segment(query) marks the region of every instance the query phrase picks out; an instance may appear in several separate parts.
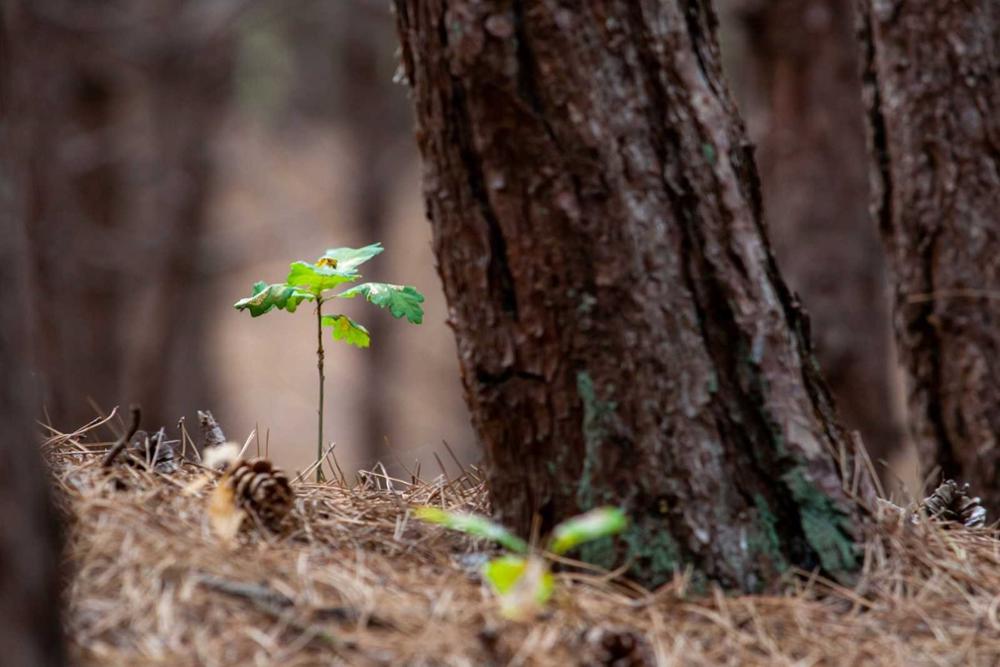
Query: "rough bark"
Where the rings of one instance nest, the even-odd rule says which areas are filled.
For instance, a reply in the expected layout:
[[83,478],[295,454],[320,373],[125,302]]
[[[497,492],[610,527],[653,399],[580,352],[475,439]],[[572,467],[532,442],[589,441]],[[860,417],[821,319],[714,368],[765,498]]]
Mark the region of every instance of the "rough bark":
[[884,258],[877,228],[868,211],[869,194],[863,109],[852,0],[770,0],[766,2],[740,2],[736,9],[747,40],[740,73],[749,78],[745,103],[750,135],[757,142],[763,194],[775,255],[790,287],[800,295],[811,317],[817,356],[846,427],[859,430],[873,459],[887,459],[900,450],[903,430],[902,398],[893,381],[894,348],[892,344],[890,301]]
[[913,437],[927,469],[939,464],[945,474],[970,482],[992,511],[1000,510],[1000,383],[1000,262],[1000,18],[1000,5],[992,0],[977,0],[965,3],[905,2],[858,3],[872,166],[873,206],[886,249],[895,290],[895,327],[900,356],[907,374],[909,419]]
[[[852,545],[855,511],[841,484],[849,448],[811,354],[806,321],[778,273],[764,233],[753,155],[720,73],[714,16],[704,2],[609,0],[567,10],[554,0],[517,1],[397,0],[404,69],[413,88],[427,208],[462,368],[467,403],[487,456],[494,507],[501,519],[525,532],[537,513],[545,526],[600,503],[622,503],[633,521],[621,544],[632,559],[632,574],[649,585],[664,581],[683,566],[726,586],[754,590],[791,564],[843,575],[858,565]],[[587,559],[609,566],[616,554],[609,541],[587,551]]]
[[[31,349],[25,314],[28,308],[26,252],[23,222],[10,186],[8,133],[5,124],[0,124],[0,253],[0,283],[3,287],[4,307],[0,309],[0,369],[4,370],[0,384],[0,657],[3,665],[11,667],[46,667],[64,664],[63,640],[59,615],[59,538],[58,523],[46,491],[47,482],[40,459],[34,420],[40,417],[37,389],[30,373]],[[6,18],[0,11],[0,62],[6,59]],[[0,110],[5,109],[8,99],[5,79],[0,79]]]
[[75,426],[94,416],[88,397],[104,407],[135,401],[143,403],[150,424],[173,423],[180,414],[203,406],[211,383],[200,355],[204,308],[185,305],[198,302],[197,242],[205,219],[207,194],[211,185],[210,140],[226,99],[230,46],[218,14],[188,0],[145,0],[125,5],[109,2],[71,3],[60,0],[13,0],[5,4],[11,27],[7,76],[11,79],[10,123],[14,138],[16,188],[28,206],[26,213],[39,367],[47,412],[57,424]]

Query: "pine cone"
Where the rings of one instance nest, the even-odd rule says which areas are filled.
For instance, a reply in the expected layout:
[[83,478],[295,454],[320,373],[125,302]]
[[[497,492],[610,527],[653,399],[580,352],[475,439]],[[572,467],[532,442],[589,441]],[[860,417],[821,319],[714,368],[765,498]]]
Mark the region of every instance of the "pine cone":
[[288,478],[282,470],[276,467],[267,459],[256,458],[239,462],[230,473],[229,483],[233,487],[235,504],[256,517],[263,525],[272,530],[277,530],[285,518],[290,513],[293,503],[293,494]]
[[650,646],[643,636],[626,628],[602,627],[597,627],[588,631],[585,636],[586,642],[589,646],[588,654],[581,664],[589,666],[622,667],[652,667],[655,663]]
[[980,498],[969,496],[969,483],[960,485],[950,478],[937,487],[934,492],[923,501],[922,507],[931,516],[950,521],[958,522],[969,528],[984,526],[986,519],[986,509],[982,507]]

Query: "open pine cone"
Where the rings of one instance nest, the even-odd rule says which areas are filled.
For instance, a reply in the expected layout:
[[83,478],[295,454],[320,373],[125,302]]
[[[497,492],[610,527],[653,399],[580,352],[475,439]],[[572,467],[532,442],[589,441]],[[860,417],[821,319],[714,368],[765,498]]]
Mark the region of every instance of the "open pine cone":
[[981,504],[981,498],[969,496],[969,483],[960,485],[950,478],[937,487],[934,492],[923,501],[922,506],[928,515],[946,520],[958,522],[969,528],[984,526],[986,519],[986,510]]
[[272,530],[277,530],[291,511],[294,497],[288,478],[282,470],[274,466],[268,459],[255,458],[238,462],[229,475],[229,481],[234,493],[233,498],[237,506],[254,516],[265,526]]

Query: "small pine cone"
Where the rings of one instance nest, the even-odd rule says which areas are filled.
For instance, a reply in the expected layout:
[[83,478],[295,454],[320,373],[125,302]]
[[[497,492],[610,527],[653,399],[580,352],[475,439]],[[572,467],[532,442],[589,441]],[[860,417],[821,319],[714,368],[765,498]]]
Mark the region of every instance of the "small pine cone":
[[293,493],[288,479],[284,472],[266,459],[256,458],[239,462],[230,473],[230,483],[234,491],[236,505],[258,518],[263,525],[272,530],[277,530],[290,512],[293,504]]
[[965,496],[962,500],[959,509],[959,519],[966,527],[971,528],[981,527],[985,525],[987,516],[986,509],[982,506],[980,497],[973,497]]
[[929,515],[950,521],[958,522],[969,528],[984,526],[986,519],[986,509],[982,507],[980,498],[969,496],[969,483],[961,485],[950,479],[945,481],[929,496],[922,503],[923,508]]
[[587,655],[581,664],[589,666],[620,667],[652,667],[655,663],[650,646],[643,636],[633,630],[611,627],[596,627],[588,631],[585,636],[585,640],[588,645]]

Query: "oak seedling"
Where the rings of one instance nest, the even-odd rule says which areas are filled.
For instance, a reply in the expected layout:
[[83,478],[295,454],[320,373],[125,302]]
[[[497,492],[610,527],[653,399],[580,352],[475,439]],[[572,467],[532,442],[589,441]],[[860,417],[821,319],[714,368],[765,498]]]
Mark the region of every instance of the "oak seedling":
[[[294,312],[302,302],[314,302],[317,327],[317,366],[319,378],[317,458],[323,457],[323,438],[324,366],[323,327],[330,328],[333,339],[361,348],[369,348],[371,341],[368,329],[344,314],[323,314],[323,304],[339,299],[352,299],[360,296],[375,305],[388,310],[396,318],[405,318],[413,324],[421,324],[423,317],[423,295],[413,287],[386,283],[370,282],[358,284],[338,292],[332,291],[342,285],[358,281],[362,277],[357,267],[384,251],[380,242],[360,248],[331,248],[313,263],[298,261],[292,262],[285,282],[269,284],[264,282],[255,282],[250,296],[239,300],[234,305],[235,309],[249,311],[252,317],[257,317],[276,309]],[[323,481],[322,464],[317,465],[317,482]]]

